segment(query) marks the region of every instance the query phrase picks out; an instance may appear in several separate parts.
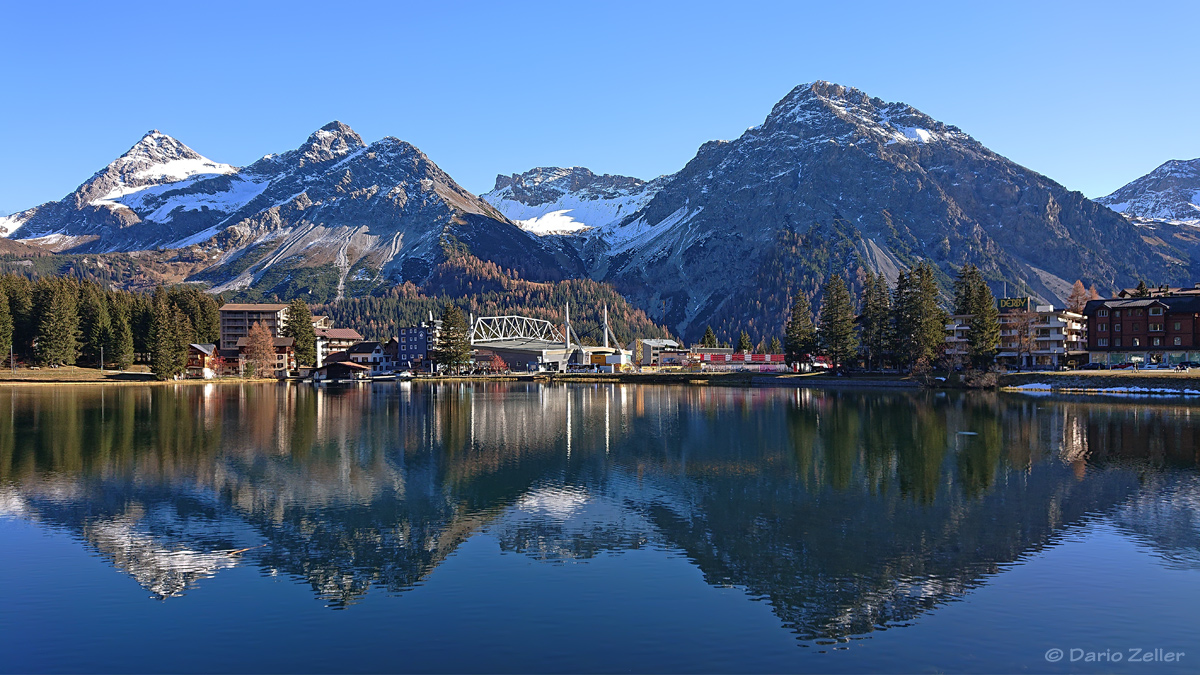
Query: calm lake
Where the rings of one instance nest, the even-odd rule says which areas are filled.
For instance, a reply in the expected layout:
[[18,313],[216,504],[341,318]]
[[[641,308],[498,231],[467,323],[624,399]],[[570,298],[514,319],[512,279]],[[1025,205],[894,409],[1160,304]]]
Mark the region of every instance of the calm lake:
[[0,387],[0,672],[462,672],[1198,672],[1200,663],[1200,403],[1175,400],[1062,399],[1027,395],[624,385],[382,383],[343,389],[282,385]]

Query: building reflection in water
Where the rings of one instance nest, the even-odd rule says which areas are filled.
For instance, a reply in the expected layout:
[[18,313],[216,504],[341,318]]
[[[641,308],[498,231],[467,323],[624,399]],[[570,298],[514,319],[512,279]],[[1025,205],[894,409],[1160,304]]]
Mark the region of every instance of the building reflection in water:
[[263,385],[13,388],[0,390],[8,424],[0,428],[0,513],[70,532],[159,599],[182,595],[202,579],[238,564],[302,581],[332,607],[348,607],[369,592],[402,593],[420,582],[464,541],[482,532],[496,539],[502,552],[558,563],[648,547],[684,553],[711,584],[736,586],[768,600],[780,621],[805,639],[841,638],[908,621],[1044,548],[1089,517],[1102,515],[1174,566],[1200,567],[1200,481],[1197,477],[1197,422],[1190,407],[1164,402],[1057,400],[1019,396],[616,385],[401,383],[342,389]]

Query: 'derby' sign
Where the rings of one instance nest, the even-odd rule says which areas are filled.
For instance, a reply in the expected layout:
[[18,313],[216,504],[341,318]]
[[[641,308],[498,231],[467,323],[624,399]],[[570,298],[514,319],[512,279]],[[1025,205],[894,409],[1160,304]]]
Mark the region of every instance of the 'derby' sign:
[[1029,311],[1031,303],[1031,298],[1027,297],[1022,297],[1018,298],[1001,298],[998,300],[1000,312],[1025,312]]

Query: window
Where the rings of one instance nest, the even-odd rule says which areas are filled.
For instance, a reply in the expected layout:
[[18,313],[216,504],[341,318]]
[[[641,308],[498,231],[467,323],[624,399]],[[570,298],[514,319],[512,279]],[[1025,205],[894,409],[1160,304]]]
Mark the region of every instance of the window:
[[1182,342],[1181,341],[1181,337],[1174,337],[1174,346],[1181,346]]
[[1115,338],[1113,342],[1114,346],[1118,347],[1122,346],[1122,343],[1121,338]]
[[1152,339],[1152,342],[1153,346],[1161,346],[1161,339],[1157,337],[1156,337]]
[[1098,324],[1098,331],[1101,332],[1107,332],[1108,330],[1108,324],[1104,323],[1100,323],[1102,324]]
[[1118,323],[1114,325],[1114,329],[1117,333],[1122,331],[1122,324]]
[[1115,313],[1115,317],[1120,318],[1122,314],[1121,310],[1117,310]]
[[1138,323],[1134,323],[1132,327],[1132,331],[1137,333],[1140,329],[1140,324]]
[[1163,323],[1149,323],[1149,330],[1153,332],[1156,331],[1163,331],[1164,327]]
[[1134,337],[1132,341],[1132,347],[1136,347],[1140,346],[1140,338],[1139,338]]
[[1097,342],[1098,346],[1103,347],[1109,346],[1108,345],[1108,339],[1106,338],[1098,338]]
[[1173,328],[1176,332],[1177,331],[1181,330],[1181,322],[1176,321]]
[[1161,316],[1163,312],[1162,307],[1153,307],[1149,309],[1149,314],[1152,316]]
[[[1096,314],[1100,317],[1108,317],[1110,312],[1106,309],[1100,309]],[[1119,312],[1118,315],[1119,317]]]

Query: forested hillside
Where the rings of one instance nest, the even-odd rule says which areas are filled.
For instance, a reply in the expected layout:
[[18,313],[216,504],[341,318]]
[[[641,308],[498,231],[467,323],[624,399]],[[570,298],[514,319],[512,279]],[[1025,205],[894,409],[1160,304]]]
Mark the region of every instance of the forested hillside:
[[530,282],[494,263],[459,251],[434,268],[428,281],[419,287],[409,282],[390,288],[383,295],[360,298],[348,298],[340,302],[317,306],[313,313],[330,315],[336,325],[357,328],[368,339],[386,339],[394,335],[395,327],[414,324],[428,319],[430,312],[438,319],[446,302],[450,301],[476,316],[519,314],[562,324],[566,304],[571,306],[573,328],[582,340],[600,341],[603,305],[607,304],[610,326],[622,342],[626,343],[635,337],[663,337],[668,335],[666,328],[656,324],[641,310],[633,307],[609,285],[585,279],[550,282]]

